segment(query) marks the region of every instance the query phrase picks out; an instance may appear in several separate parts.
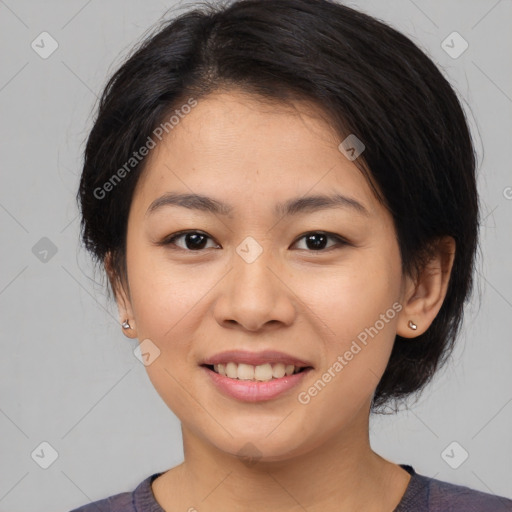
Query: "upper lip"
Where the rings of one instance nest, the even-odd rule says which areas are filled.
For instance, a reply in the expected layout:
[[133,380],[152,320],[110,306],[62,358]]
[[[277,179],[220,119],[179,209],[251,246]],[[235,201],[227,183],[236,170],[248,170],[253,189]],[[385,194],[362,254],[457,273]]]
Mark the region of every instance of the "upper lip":
[[273,350],[267,350],[258,352],[254,352],[238,350],[229,350],[214,355],[203,360],[201,365],[208,365],[221,364],[230,362],[247,364],[256,366],[268,363],[281,363],[287,365],[293,365],[297,367],[312,367],[311,363],[297,358],[285,353]]

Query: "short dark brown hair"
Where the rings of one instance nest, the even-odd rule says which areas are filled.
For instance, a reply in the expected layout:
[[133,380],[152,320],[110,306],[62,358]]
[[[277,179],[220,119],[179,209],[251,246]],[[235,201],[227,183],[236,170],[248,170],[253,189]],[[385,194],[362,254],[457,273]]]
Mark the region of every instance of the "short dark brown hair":
[[372,409],[375,413],[392,399],[396,401],[422,389],[448,357],[462,322],[464,305],[471,292],[478,239],[479,211],[476,184],[476,155],[464,113],[454,90],[430,58],[407,37],[371,16],[330,0],[240,0],[225,5],[204,3],[165,23],[143,41],[110,79],[102,94],[95,122],[87,141],[83,170],[77,197],[81,211],[82,242],[101,265],[110,254],[113,272],[124,282],[126,278],[126,235],[128,215],[135,186],[146,161],[145,157],[101,199],[95,192],[115,174],[147,140],[154,130],[189,97],[198,99],[220,89],[235,87],[263,98],[285,102],[295,99],[307,99],[323,111],[342,140],[351,132],[365,143],[365,151],[355,162],[392,215],[400,249],[403,272],[411,276],[427,262],[433,242],[446,235],[455,238],[456,253],[446,296],[441,309],[427,331],[411,340],[396,336],[390,360],[373,398]]

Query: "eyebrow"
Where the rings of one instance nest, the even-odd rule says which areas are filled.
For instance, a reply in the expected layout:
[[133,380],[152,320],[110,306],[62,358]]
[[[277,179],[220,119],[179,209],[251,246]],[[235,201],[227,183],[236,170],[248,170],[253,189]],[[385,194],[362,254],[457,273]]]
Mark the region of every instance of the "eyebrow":
[[[337,193],[330,195],[316,195],[293,198],[281,203],[277,203],[274,208],[274,215],[277,217],[285,217],[305,213],[328,209],[339,208],[346,208],[369,217],[370,215],[369,211],[359,202],[355,199]],[[232,218],[234,209],[231,205],[201,194],[186,194],[169,192],[153,201],[146,211],[146,215],[151,214],[167,206],[177,206],[221,216]]]

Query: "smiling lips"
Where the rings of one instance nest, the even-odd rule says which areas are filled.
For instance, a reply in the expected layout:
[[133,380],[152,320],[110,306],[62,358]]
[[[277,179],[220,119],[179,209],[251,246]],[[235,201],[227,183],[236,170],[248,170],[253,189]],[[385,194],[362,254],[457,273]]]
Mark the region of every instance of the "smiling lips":
[[311,368],[310,364],[282,352],[274,351],[262,351],[257,353],[237,350],[219,353],[205,360],[202,365],[207,367],[220,375],[233,379],[244,380],[269,381],[273,379],[278,379],[298,373],[307,368]]
[[220,363],[213,366],[214,371],[219,374],[228,377],[232,379],[245,380],[268,381],[274,379],[280,378],[300,372],[303,368],[292,365],[285,365],[282,363],[276,363],[272,364],[268,363],[256,366],[243,363],[237,364],[231,361],[226,364],[222,364]]
[[246,401],[258,401],[271,399],[297,384],[299,379],[309,370],[314,369],[310,363],[278,351],[264,351],[256,353],[245,351],[227,351],[215,355],[204,360],[201,366],[207,369],[215,384],[225,393],[235,398]]
[[202,365],[214,365],[221,364],[226,365],[231,362],[238,365],[242,364],[256,366],[268,364],[273,365],[281,362],[285,367],[290,365],[299,368],[313,367],[311,363],[301,360],[282,352],[270,350],[255,352],[236,350],[232,350],[219,353],[207,358],[200,363]]
[[[274,399],[297,386],[313,368],[302,367],[302,370],[296,373],[278,378],[270,378],[270,380],[245,380],[237,378],[231,378],[216,372],[206,365],[202,365],[205,374],[216,388],[226,396],[245,402],[260,402]],[[257,366],[271,366],[269,363]],[[236,367],[239,368],[245,363],[242,363]],[[276,364],[283,366],[281,362]]]

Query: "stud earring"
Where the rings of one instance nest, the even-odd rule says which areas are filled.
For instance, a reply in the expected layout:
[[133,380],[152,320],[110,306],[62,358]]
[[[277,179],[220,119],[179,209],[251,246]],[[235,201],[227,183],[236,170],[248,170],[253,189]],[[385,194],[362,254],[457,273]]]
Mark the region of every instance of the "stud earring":
[[413,320],[409,320],[408,325],[412,330],[416,330],[417,329],[417,325],[413,322],[411,321]]
[[131,327],[128,321],[129,320],[126,320],[121,324],[124,329],[131,329]]

